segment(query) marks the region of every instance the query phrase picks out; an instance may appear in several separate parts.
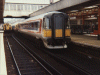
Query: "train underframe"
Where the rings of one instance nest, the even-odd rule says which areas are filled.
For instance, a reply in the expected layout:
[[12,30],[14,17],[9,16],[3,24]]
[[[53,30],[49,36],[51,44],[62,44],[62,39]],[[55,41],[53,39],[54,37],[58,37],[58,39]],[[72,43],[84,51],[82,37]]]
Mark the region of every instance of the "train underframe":
[[57,39],[49,38],[43,40],[45,47],[49,48],[50,49],[54,49],[67,48],[67,45],[70,43],[71,39],[70,37],[65,37],[67,38],[61,38]]
[[45,37],[47,38],[36,38],[36,34],[34,37],[32,34],[28,34],[27,32],[27,34],[24,32],[20,31],[19,34],[23,35],[25,37],[30,40],[35,42],[35,43],[38,48],[41,47],[39,48],[43,47],[44,49],[44,47],[48,49],[56,49],[67,48],[68,44],[70,43],[71,39],[70,37],[61,38],[57,39],[49,38]]

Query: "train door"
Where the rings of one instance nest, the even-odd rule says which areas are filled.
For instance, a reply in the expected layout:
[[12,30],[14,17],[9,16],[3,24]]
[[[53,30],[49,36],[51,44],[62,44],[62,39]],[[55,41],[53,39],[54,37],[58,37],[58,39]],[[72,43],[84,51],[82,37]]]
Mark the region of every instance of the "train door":
[[52,35],[54,36],[52,37],[56,39],[57,38],[64,38],[65,31],[64,26],[64,16],[61,14],[54,14],[54,19],[53,28],[52,32],[53,31]]

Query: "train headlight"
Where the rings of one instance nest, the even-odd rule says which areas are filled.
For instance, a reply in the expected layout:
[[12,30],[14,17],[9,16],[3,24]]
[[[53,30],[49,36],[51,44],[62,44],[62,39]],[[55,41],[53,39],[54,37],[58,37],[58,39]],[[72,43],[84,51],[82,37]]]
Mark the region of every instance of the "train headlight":
[[68,29],[70,27],[67,26],[66,28]]

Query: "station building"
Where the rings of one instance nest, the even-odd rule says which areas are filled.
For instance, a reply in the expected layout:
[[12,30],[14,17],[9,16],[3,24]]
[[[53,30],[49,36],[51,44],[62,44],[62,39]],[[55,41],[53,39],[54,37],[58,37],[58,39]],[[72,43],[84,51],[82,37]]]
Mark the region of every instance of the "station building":
[[15,3],[5,2],[5,6],[4,10],[5,12],[4,13],[4,17],[9,16],[16,16],[14,17],[18,16],[16,17],[21,16],[28,16],[28,14],[29,14],[40,9],[45,7],[49,5],[50,4],[38,4],[34,3],[36,4],[30,3]]
[[[89,32],[93,32],[94,31],[94,33],[93,34],[98,34],[97,30],[98,30],[98,22],[99,22],[99,17],[98,17],[99,12],[98,11],[99,11],[99,6],[98,5],[93,5],[93,6],[86,7],[80,10],[73,10],[68,13],[69,16],[70,16],[70,22],[73,27],[73,25],[80,25],[81,26],[83,25],[84,27],[83,27],[85,32],[88,32],[86,30],[88,30]],[[95,29],[94,28],[95,27]],[[81,28],[80,29],[81,29]],[[94,30],[95,30],[95,31]]]

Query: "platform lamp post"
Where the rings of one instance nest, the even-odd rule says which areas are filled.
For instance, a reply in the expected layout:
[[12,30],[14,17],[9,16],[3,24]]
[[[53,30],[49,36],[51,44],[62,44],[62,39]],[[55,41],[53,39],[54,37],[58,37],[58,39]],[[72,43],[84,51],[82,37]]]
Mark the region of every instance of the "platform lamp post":
[[84,25],[84,15],[82,13],[82,25]]
[[82,34],[84,30],[84,18],[85,18],[82,12],[82,26],[83,24],[82,29]]
[[98,40],[100,40],[100,4],[98,7]]

